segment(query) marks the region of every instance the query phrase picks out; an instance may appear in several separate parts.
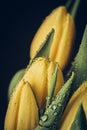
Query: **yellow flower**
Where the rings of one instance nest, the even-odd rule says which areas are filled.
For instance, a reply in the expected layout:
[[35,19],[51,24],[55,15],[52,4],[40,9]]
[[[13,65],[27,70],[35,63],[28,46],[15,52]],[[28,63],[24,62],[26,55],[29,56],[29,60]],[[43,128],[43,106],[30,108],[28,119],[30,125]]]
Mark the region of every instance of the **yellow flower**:
[[45,41],[47,35],[48,35],[52,28],[54,28],[55,31],[51,47],[48,49],[50,50],[49,54],[49,58],[54,61],[57,61],[59,64],[62,70],[65,68],[69,61],[69,59],[71,54],[72,46],[74,41],[75,35],[75,23],[73,18],[72,17],[67,11],[65,6],[61,6],[57,8],[52,11],[45,19],[36,33],[32,41],[30,49],[30,55],[31,59],[34,57],[38,50],[41,46],[43,42],[44,41]]
[[[40,108],[44,108],[46,100],[46,98],[48,94],[51,80],[53,73],[57,63],[49,60],[45,58],[39,57],[40,58],[36,58],[26,71],[26,72],[23,78],[26,83],[26,81],[30,82],[30,83],[32,87],[32,89],[36,97],[38,105]],[[58,73],[56,85],[55,91],[54,93],[56,94],[64,83],[63,74],[59,66],[58,67]]]
[[34,95],[30,85],[28,82],[24,82],[22,79],[18,84],[16,88],[13,93],[9,103],[6,115],[5,120],[4,130],[34,130],[34,129],[37,125],[39,120],[38,109]]

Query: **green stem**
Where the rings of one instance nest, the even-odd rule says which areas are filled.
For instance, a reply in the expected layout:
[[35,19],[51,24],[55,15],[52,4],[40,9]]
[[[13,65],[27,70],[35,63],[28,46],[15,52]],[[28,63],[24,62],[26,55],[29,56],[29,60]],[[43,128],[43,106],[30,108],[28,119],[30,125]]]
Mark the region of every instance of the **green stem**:
[[52,99],[54,92],[56,84],[58,72],[58,65],[57,63],[52,77],[52,79],[50,85],[50,90],[48,91],[48,95],[47,99],[46,108],[49,106],[52,100]]
[[71,10],[70,13],[73,17],[74,19],[76,17],[77,11],[80,4],[80,0],[75,0],[74,5],[73,5]]
[[66,8],[69,9],[71,5],[72,1],[73,0],[68,0],[65,5]]

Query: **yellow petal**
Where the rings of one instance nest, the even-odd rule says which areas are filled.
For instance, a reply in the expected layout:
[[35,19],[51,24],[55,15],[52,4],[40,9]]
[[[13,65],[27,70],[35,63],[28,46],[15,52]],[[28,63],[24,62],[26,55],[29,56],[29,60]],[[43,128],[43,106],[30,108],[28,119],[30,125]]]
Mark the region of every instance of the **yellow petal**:
[[[41,57],[38,58],[37,57],[27,70],[23,78],[26,81],[30,82],[31,85],[34,93],[36,97],[38,105],[40,108],[44,108],[46,102],[46,98],[48,93],[51,80],[56,64],[56,63],[49,60],[45,58]],[[59,68],[57,80],[55,94],[56,94],[64,83],[63,73],[62,72],[60,68]]]
[[64,114],[62,118],[62,120],[60,124],[60,130],[67,130],[65,129],[69,130],[72,123],[75,117],[79,104],[82,103],[83,105],[84,110],[86,114],[86,119],[87,117],[87,99],[86,101],[87,97],[87,82],[84,82],[79,88],[78,90],[77,88],[77,90],[73,95],[70,100],[65,110]]
[[32,59],[35,55],[37,50],[38,50],[48,34],[51,30],[53,28],[54,28],[55,32],[52,45],[51,45],[49,57],[50,59],[58,62],[62,70],[65,68],[69,61],[70,55],[72,48],[73,43],[75,35],[75,24],[73,19],[67,11],[65,7],[64,6],[60,6],[62,7],[59,7],[53,10],[45,19],[42,23],[38,30],[37,31],[31,43],[30,52],[30,56]]
[[35,60],[27,71],[23,78],[24,78],[25,81],[29,81],[35,94],[39,107],[43,107],[45,100],[44,96],[45,98],[47,94],[47,86],[46,88],[47,84],[47,75],[46,74],[48,73],[46,73],[48,65],[48,61],[44,58],[45,59],[41,58],[38,58],[40,59]]
[[38,110],[38,109],[34,95],[32,91],[29,83],[27,81],[23,87],[20,100],[20,104],[18,113],[17,126],[17,130],[34,130],[34,129],[37,125],[39,121]]
[[58,49],[57,49],[55,57],[55,61],[58,61],[60,66],[64,69],[66,66],[68,62],[71,55],[71,50],[72,52],[73,45],[75,34],[74,23],[73,18],[68,14],[70,13],[67,13],[65,19],[63,23],[62,35],[61,36],[60,43],[58,44],[60,44]]
[[13,93],[9,103],[5,119],[4,130],[26,130],[30,129],[31,130],[35,130],[33,129],[37,126],[39,119],[38,109],[34,95],[32,91],[29,83],[27,83],[22,80],[21,80],[16,87],[15,91]]
[[24,85],[24,82],[23,81],[19,81],[21,82],[19,83],[14,91],[10,100],[6,114],[4,128],[6,130],[16,130],[17,120],[19,106],[20,98],[21,93],[23,85]]

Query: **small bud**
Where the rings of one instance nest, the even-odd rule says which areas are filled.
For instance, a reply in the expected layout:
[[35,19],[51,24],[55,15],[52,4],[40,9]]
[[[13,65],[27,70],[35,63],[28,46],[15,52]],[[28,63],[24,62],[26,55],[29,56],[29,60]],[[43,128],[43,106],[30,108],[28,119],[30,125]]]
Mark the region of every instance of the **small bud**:
[[37,125],[39,120],[38,109],[35,98],[30,85],[28,82],[23,82],[25,81],[21,80],[14,91],[10,99],[10,100],[7,111],[6,115],[5,120],[4,130],[34,130],[34,129]]
[[[40,108],[43,108],[46,102],[46,98],[48,95],[49,88],[52,76],[56,66],[56,64],[59,64],[55,62],[53,62],[45,58],[39,57],[40,58],[36,58],[29,67],[30,68],[27,68],[26,72],[23,78],[26,81],[30,82],[31,85],[37,100],[37,102]],[[56,94],[60,89],[61,87],[64,83],[63,74],[59,66],[58,67],[58,73],[56,85],[55,92],[54,90],[55,96]]]
[[[67,12],[66,7],[62,6],[60,7],[59,7],[53,10],[45,19],[36,33],[36,34],[33,39],[32,44],[31,42],[30,55],[30,56],[32,60],[35,56],[37,52],[40,48],[44,42],[47,36],[52,29],[52,27],[55,31],[54,35],[51,40],[52,44],[51,42],[51,46],[49,45],[48,46],[49,58],[54,61],[57,61],[59,64],[62,70],[65,68],[69,61],[69,60],[71,53],[72,48],[75,36],[75,23],[73,17]],[[44,47],[43,56],[45,55],[46,56],[45,50],[47,49],[45,48]],[[50,44],[50,43],[45,43],[48,44]]]

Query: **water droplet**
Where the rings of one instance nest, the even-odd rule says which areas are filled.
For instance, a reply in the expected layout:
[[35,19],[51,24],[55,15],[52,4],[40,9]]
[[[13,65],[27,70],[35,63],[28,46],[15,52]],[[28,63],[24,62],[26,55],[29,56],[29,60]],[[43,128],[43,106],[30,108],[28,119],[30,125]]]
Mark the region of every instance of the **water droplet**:
[[48,107],[51,108],[51,105]]
[[63,98],[67,95],[63,94]]
[[52,105],[49,105],[50,110],[52,107]]
[[54,104],[52,107],[53,110],[56,110],[57,108],[56,104],[55,106]]
[[42,66],[42,62],[40,62],[39,65]]
[[57,105],[60,107],[63,105],[60,103]]
[[48,100],[51,98],[49,96],[45,98]]
[[41,117],[41,120],[45,122],[46,120],[47,122],[48,117],[49,116],[45,115]]
[[58,115],[57,114],[57,112],[54,112],[54,116]]
[[62,100],[62,97],[60,96],[57,97],[58,100]]

